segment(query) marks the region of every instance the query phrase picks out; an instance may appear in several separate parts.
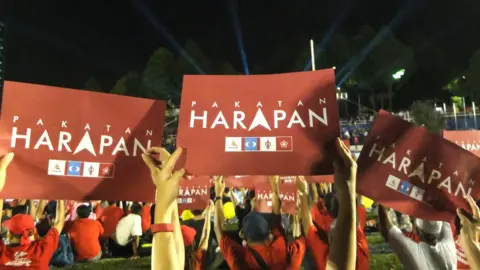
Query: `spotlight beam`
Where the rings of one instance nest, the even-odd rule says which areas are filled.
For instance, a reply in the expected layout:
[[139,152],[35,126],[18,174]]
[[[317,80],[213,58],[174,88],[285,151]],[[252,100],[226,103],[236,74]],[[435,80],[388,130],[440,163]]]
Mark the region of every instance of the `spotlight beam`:
[[145,18],[175,49],[177,49],[181,56],[185,58],[195,69],[199,74],[205,74],[204,70],[200,66],[186,51],[173,36],[168,30],[156,17],[141,1],[137,0],[132,0],[131,2],[136,10]]
[[235,0],[229,0],[229,11],[231,16],[235,34],[236,38],[237,45],[239,50],[245,75],[249,75],[249,69],[246,52],[244,46],[243,39],[243,35],[241,29],[240,21],[238,15],[238,2]]

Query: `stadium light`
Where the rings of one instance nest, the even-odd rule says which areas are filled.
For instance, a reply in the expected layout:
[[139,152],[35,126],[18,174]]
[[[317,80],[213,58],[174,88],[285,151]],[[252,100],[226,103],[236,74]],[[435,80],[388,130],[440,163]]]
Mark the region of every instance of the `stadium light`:
[[331,67],[335,70],[336,70],[336,66]]
[[405,73],[405,69],[401,69],[397,71],[393,74],[392,73],[392,78],[395,80],[400,80],[403,76]]
[[348,98],[348,93],[346,92],[337,92],[336,94],[337,100],[347,100]]

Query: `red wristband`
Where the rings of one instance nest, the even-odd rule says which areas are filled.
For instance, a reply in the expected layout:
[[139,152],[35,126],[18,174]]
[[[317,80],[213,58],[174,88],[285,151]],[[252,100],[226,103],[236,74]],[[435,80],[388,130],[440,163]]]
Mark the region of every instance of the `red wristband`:
[[174,228],[172,224],[164,223],[162,224],[152,224],[151,226],[151,230],[153,234],[160,232],[173,232],[174,230]]

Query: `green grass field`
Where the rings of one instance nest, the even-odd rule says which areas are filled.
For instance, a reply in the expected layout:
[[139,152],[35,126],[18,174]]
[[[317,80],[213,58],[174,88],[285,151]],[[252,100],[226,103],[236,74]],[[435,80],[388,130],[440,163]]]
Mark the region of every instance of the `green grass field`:
[[[62,268],[63,269],[87,269],[104,270],[127,269],[133,270],[138,269],[150,269],[150,257],[146,257],[137,261],[133,261],[122,259],[104,259],[97,263],[80,264],[76,264],[72,267]],[[370,269],[375,270],[398,270],[403,269],[395,254],[371,254],[370,265]],[[367,236],[368,241],[370,246],[373,247],[380,245],[385,245],[382,237],[378,233]]]

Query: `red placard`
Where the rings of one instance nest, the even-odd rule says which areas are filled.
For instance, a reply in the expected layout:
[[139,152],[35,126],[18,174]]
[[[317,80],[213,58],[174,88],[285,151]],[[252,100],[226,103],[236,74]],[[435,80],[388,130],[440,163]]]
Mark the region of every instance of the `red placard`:
[[453,142],[465,149],[473,153],[478,156],[480,156],[480,131],[445,131],[447,130],[443,131],[444,138]]
[[455,216],[456,208],[461,206],[468,209],[464,196],[470,194],[475,198],[479,197],[480,159],[474,155],[438,135],[429,133],[425,128],[416,126],[382,110],[378,115],[369,133],[358,161],[357,192],[387,206],[406,214],[425,219],[450,221]]
[[[282,209],[282,213],[296,214],[297,198],[297,191],[295,183],[295,176],[280,176],[279,189]],[[266,213],[272,213],[272,201],[271,186],[268,180],[268,176],[255,176],[256,179],[255,184],[255,205],[256,211]]]
[[339,121],[335,82],[333,69],[310,72],[302,72],[282,74],[237,76],[229,75],[184,75],[177,144],[185,148],[186,158],[185,168],[189,173],[197,175],[309,175],[333,173],[332,157],[334,141],[339,134]]
[[196,176],[189,179],[182,178],[180,183],[179,194],[177,200],[179,212],[187,209],[194,210],[198,210],[203,209],[207,206],[210,199],[210,186],[211,178],[208,176]]
[[155,188],[151,180],[150,171],[143,162],[141,155],[145,148],[161,145],[164,122],[165,102],[124,96],[7,81],[4,88],[1,118],[2,128],[0,147],[2,154],[12,150],[16,155],[8,170],[8,176],[5,188],[0,194],[4,198],[70,199],[79,201],[88,200],[110,200],[153,201]]
[[243,187],[250,188],[254,188],[255,184],[255,181],[256,177],[254,176],[228,176],[224,178],[225,180],[226,187],[240,188]]

